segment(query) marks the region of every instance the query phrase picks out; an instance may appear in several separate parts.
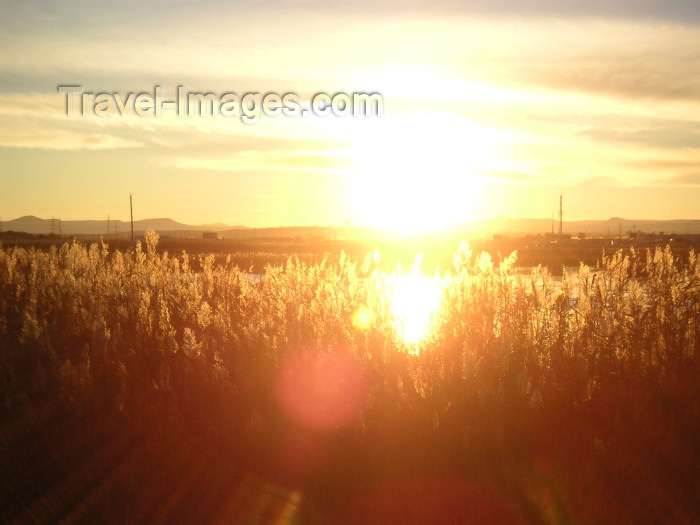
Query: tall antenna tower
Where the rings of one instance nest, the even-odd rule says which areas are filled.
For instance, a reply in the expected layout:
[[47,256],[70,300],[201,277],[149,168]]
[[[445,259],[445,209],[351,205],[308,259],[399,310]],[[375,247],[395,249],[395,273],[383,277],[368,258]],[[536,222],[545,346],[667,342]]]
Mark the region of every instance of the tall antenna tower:
[[560,195],[560,200],[559,221],[559,234],[560,238],[563,238],[563,199],[561,193]]

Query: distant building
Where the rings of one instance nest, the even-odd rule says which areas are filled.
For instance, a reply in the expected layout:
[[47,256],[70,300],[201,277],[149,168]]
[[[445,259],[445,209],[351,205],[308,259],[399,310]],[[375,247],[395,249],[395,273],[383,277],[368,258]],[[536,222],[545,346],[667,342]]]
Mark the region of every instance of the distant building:
[[218,238],[218,233],[216,232],[202,232],[202,239],[207,240],[217,240]]

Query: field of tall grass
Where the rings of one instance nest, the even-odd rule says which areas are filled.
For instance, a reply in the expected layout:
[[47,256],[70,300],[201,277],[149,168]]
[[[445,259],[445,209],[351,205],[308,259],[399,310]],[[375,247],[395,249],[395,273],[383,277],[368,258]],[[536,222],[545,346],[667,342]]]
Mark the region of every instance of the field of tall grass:
[[357,261],[337,253],[314,265],[291,257],[281,266],[268,266],[262,279],[215,257],[157,253],[158,235],[148,231],[145,243],[129,251],[113,251],[107,245],[68,243],[48,251],[0,248],[0,487],[0,517],[20,522],[85,521],[89,522],[376,523],[698,523],[700,517],[700,263],[692,251],[681,260],[669,250],[615,252],[556,280],[542,267],[525,274],[514,271],[515,254],[498,262],[463,245],[455,252],[453,267],[431,280],[439,289],[430,321],[415,338],[405,336],[413,318],[400,318],[401,303],[426,305],[420,286],[397,293],[407,277],[381,271],[377,253]]

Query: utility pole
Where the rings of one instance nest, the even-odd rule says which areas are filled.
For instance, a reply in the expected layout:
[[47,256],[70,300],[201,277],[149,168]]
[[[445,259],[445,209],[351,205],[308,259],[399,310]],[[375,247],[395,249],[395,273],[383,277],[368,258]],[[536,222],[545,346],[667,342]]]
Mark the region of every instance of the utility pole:
[[131,225],[131,237],[132,247],[135,247],[134,239],[134,235],[133,214],[133,201],[132,194],[130,194],[130,205]]
[[554,213],[552,209],[551,214],[551,237],[555,236],[554,235]]
[[563,239],[563,199],[561,193],[560,195],[560,200],[559,221],[559,233],[560,239]]

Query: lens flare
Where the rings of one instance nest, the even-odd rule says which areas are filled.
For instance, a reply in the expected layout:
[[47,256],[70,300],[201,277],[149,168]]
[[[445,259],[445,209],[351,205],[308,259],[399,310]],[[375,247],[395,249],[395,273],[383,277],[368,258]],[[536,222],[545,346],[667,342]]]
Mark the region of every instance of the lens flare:
[[353,326],[358,330],[364,332],[370,329],[374,324],[375,320],[375,316],[374,312],[370,308],[363,304],[358,307],[353,314],[352,321]]
[[290,357],[283,368],[277,384],[277,395],[282,408],[291,419],[303,427],[318,430],[331,430],[351,425],[356,421],[363,406],[367,388],[367,384],[359,362],[352,356],[343,352],[330,352],[326,354],[318,354],[313,356],[297,355]]

